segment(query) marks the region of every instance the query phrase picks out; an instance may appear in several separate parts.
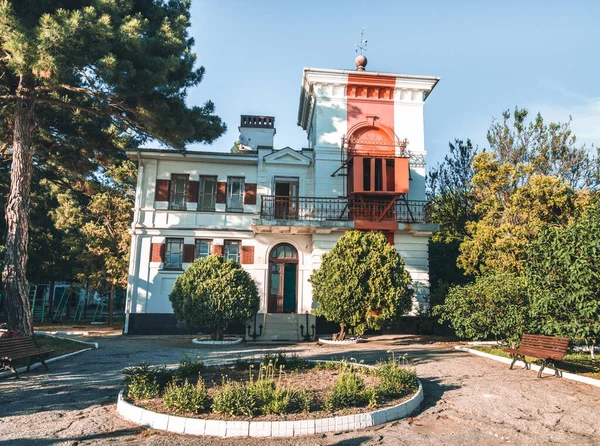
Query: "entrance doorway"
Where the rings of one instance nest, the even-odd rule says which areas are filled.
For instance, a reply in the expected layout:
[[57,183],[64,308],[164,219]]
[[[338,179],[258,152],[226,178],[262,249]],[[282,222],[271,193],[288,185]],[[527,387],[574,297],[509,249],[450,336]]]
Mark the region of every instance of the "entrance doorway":
[[298,215],[298,210],[299,182],[298,178],[275,177],[275,219],[296,219]]
[[284,243],[276,246],[272,249],[269,258],[269,285],[268,308],[268,313],[296,313],[297,305],[297,289],[298,259],[297,250],[290,244]]

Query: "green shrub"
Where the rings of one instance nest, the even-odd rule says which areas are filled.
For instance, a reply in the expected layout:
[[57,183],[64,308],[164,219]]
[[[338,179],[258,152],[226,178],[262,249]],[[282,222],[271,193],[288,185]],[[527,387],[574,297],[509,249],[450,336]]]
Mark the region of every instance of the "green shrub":
[[298,390],[293,393],[291,399],[292,404],[295,404],[299,412],[308,412],[310,409],[313,400],[311,392],[306,389]]
[[127,368],[123,372],[125,376],[124,383],[127,391],[127,395],[136,398],[150,398],[158,396],[160,392],[172,378],[173,372],[163,367],[151,367],[142,362],[139,366]]
[[170,382],[166,387],[163,396],[163,401],[165,406],[174,410],[179,413],[188,412],[198,413],[208,407],[208,395],[206,387],[200,376],[195,386],[190,384],[186,378],[183,384],[179,385],[174,381]]
[[325,403],[325,408],[332,411],[349,407],[360,407],[366,405],[369,401],[370,394],[365,389],[364,379],[355,373],[342,373],[337,379]]
[[256,413],[256,404],[255,397],[250,391],[247,385],[231,381],[224,380],[221,387],[213,399],[212,408],[213,412],[231,415],[245,415],[251,417]]
[[142,399],[157,397],[160,392],[160,388],[156,378],[146,375],[133,375],[129,380],[127,387],[127,395],[131,397]]
[[418,387],[416,373],[414,369],[401,366],[396,362],[391,360],[379,364],[373,373],[380,378],[380,383],[376,391],[384,398],[397,398]]
[[289,370],[305,369],[309,367],[309,362],[305,359],[301,358],[297,353],[292,353],[289,357],[286,353],[280,352],[276,353],[267,353],[261,358],[260,363],[261,366],[266,366],[272,364],[275,368],[279,368],[281,366]]
[[198,375],[204,367],[204,363],[201,361],[195,361],[185,357],[180,360],[179,367],[175,370],[174,375],[178,377],[189,377]]

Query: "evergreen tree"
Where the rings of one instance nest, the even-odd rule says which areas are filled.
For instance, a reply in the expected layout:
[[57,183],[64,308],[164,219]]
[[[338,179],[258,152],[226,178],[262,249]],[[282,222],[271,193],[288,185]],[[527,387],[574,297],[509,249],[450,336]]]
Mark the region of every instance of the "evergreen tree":
[[84,185],[87,176],[123,157],[123,150],[153,138],[166,145],[183,150],[186,143],[199,142],[210,143],[225,131],[225,126],[214,113],[214,106],[210,101],[202,106],[187,107],[185,102],[187,89],[200,83],[205,69],[194,67],[197,58],[191,50],[194,42],[187,32],[190,22],[190,0],[160,0],[107,2],[96,0],[0,0],[0,69],[3,74],[0,78],[0,149],[12,151],[10,188],[5,212],[7,227],[5,263],[2,279],[9,326],[25,336],[33,333],[28,300],[26,272],[28,257],[30,194],[34,165],[49,176],[69,187]]

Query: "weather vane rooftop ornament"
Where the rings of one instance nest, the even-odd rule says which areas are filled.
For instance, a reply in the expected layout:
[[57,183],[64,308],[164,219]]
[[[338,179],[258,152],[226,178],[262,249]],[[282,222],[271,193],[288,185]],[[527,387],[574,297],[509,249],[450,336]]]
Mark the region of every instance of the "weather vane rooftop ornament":
[[363,51],[367,51],[367,41],[364,37],[364,27],[362,27],[361,35],[361,39],[359,43],[354,45],[357,47],[355,51],[360,53],[359,54],[354,61],[358,71],[364,71],[367,64],[367,58],[363,55]]

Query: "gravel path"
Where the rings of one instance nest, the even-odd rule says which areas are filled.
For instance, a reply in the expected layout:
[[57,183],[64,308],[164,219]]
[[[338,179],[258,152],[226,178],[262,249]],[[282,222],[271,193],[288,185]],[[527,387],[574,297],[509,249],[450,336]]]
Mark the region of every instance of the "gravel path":
[[[39,369],[23,375],[22,379],[0,379],[0,445],[124,444],[137,445],[314,445],[505,444],[600,444],[600,389],[552,377],[537,379],[535,372],[520,370],[508,371],[506,365],[455,350],[451,344],[432,344],[410,336],[382,336],[371,342],[354,346],[343,353],[336,347],[319,347],[314,344],[285,346],[259,345],[236,346],[220,349],[193,345],[190,338],[120,337],[89,338],[100,343],[101,349],[84,353],[50,365],[50,373]],[[176,364],[182,356],[203,359],[206,363],[243,356],[258,356],[267,351],[293,351],[312,358],[350,357],[370,363],[387,356],[390,349],[414,359],[418,374],[424,383],[425,402],[413,417],[373,428],[336,435],[331,434],[291,439],[264,440],[242,439],[237,440],[179,436],[137,427],[121,419],[115,412],[117,395],[122,378],[121,371],[125,367],[145,361],[151,364]]]

